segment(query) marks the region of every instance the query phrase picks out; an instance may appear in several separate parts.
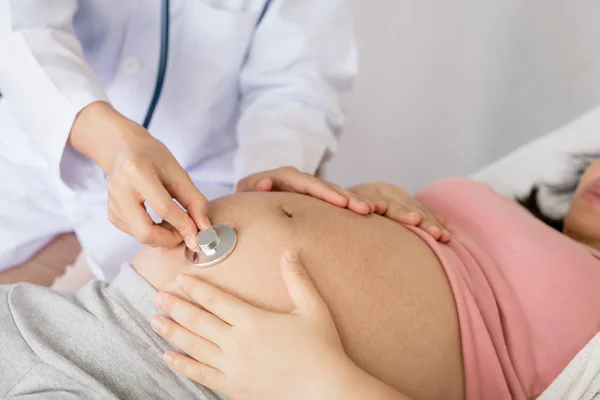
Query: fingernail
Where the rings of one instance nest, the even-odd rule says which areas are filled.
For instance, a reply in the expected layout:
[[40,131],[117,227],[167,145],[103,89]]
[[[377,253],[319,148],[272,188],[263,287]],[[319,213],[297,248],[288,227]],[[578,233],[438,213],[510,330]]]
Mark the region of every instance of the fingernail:
[[153,329],[154,330],[158,332],[161,328],[163,325],[162,317],[161,319],[159,316],[155,316],[151,321],[151,326]]
[[435,226],[430,226],[428,229],[429,232],[433,234],[441,234],[441,232],[439,228]]
[[205,225],[207,228],[212,226],[212,225],[208,217],[206,216],[205,215],[204,220]]
[[169,366],[170,367],[172,367],[174,362],[174,360],[173,356],[169,353],[165,353],[163,356],[163,362]]
[[164,303],[165,301],[165,295],[161,293],[159,293],[155,296],[154,301],[156,306],[160,308]]
[[298,259],[298,254],[294,251],[287,251],[285,257],[286,255],[286,260],[289,262],[296,262]]
[[369,204],[370,202],[368,200],[361,196],[356,196],[357,201],[362,204]]
[[415,217],[420,215],[416,212],[409,212],[407,215],[410,217]]
[[197,251],[198,249],[198,245],[195,240],[192,236],[188,236],[184,238],[184,239],[186,246],[192,250],[193,251]]
[[185,278],[183,276],[179,275],[176,279],[175,282],[178,287],[183,287],[185,283]]

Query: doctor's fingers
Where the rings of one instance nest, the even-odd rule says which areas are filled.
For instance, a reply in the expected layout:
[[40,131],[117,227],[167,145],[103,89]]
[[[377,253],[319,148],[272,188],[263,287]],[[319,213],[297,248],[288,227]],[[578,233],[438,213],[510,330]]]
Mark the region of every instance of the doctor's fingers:
[[[184,208],[196,227],[203,230],[211,227],[211,224],[207,216],[208,212],[208,201],[201,191],[196,187],[186,171],[178,165],[170,173],[166,180],[165,188],[171,196]],[[183,237],[186,232],[180,231]]]
[[[198,251],[198,246],[196,242],[196,237],[198,233],[198,228],[188,213],[176,204],[172,196],[162,183],[157,175],[149,173],[137,183],[136,187],[137,191],[150,207],[155,211],[157,215],[176,229],[179,234],[185,241],[187,247],[194,251]],[[165,245],[160,245],[164,247],[167,246],[165,241]]]
[[269,177],[273,183],[273,189],[277,190],[300,193],[309,195],[327,202],[335,206],[347,208],[360,214],[368,214],[372,212],[373,206],[370,202],[362,199],[356,194],[343,189],[337,185],[320,179],[307,173],[303,173],[291,167],[277,169],[274,174]]
[[158,225],[153,222],[144,205],[144,199],[138,194],[131,189],[127,189],[115,195],[118,206],[121,212],[119,216],[126,223],[129,233],[137,239],[140,243],[155,247],[174,247],[181,243],[182,239],[179,232],[171,230],[163,226]]
[[107,214],[109,222],[120,230],[129,235],[133,236],[126,222],[121,217],[122,212],[121,212],[117,202],[116,201],[113,196],[109,192],[108,201],[108,207]]
[[369,214],[375,212],[376,208],[374,203],[367,199],[357,193],[344,189],[338,185],[328,181],[321,181],[341,195],[345,197],[348,201],[347,208],[357,213],[362,214]]

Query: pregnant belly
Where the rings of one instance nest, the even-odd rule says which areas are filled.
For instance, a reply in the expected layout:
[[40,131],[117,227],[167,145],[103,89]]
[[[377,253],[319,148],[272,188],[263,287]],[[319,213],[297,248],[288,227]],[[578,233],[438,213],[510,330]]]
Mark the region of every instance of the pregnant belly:
[[280,258],[286,248],[295,248],[319,291],[329,306],[348,354],[358,365],[374,376],[415,399],[463,399],[464,384],[459,326],[453,297],[442,266],[428,245],[412,232],[396,223],[378,216],[364,217],[305,196],[282,193],[250,193],[222,198],[211,202],[211,222],[233,225],[238,233],[238,245],[230,257],[216,267],[195,274],[261,307],[274,310],[287,310],[291,305],[279,272]]

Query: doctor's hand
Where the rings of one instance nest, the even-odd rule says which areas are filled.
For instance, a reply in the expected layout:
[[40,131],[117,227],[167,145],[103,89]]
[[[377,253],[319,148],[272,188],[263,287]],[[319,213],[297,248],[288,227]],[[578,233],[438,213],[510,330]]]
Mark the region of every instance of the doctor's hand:
[[366,215],[375,211],[375,207],[374,203],[363,197],[358,193],[351,192],[340,187],[332,183],[324,181],[312,175],[301,172],[293,167],[283,167],[272,170],[262,172],[251,175],[239,181],[236,190],[237,192],[252,191],[276,191],[293,192],[308,195],[322,200],[339,207],[346,208],[360,214]]
[[427,232],[435,239],[445,243],[450,240],[450,233],[445,227],[444,219],[440,216],[434,216],[422,205],[418,201],[408,194],[402,188],[386,183],[378,182],[358,185],[349,189],[350,192],[356,193],[369,200],[375,204],[375,213],[386,217],[401,223],[418,227]]
[[340,338],[329,310],[301,264],[295,252],[287,252],[282,259],[281,273],[293,305],[292,311],[288,313],[269,312],[256,307],[199,279],[186,275],[178,276],[177,283],[185,295],[194,301],[197,306],[171,294],[159,293],[155,300],[160,309],[174,320],[158,315],[152,320],[153,330],[188,356],[170,350],[163,357],[164,362],[177,372],[228,397],[236,399],[313,399],[348,398],[336,392],[349,377],[347,372],[356,368],[345,354]]
[[[121,115],[106,103],[96,102],[88,106],[78,115],[72,128],[69,139],[71,146],[97,163],[109,175],[108,192],[108,218],[119,229],[133,236],[143,244],[164,247],[174,247],[184,240],[190,249],[197,250],[197,245],[194,239],[198,232],[198,228],[204,229],[211,226],[206,216],[208,203],[201,192],[195,187],[189,176],[165,145],[150,135],[143,127]],[[167,223],[155,224],[146,210],[145,202]],[[185,208],[187,213],[173,201],[174,199]]]

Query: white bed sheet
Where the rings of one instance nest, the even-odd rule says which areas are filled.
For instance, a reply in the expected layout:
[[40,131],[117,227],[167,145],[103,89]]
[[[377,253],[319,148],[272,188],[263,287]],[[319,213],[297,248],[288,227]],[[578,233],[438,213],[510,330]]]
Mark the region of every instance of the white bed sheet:
[[577,154],[600,153],[600,108],[596,108],[565,126],[560,128],[525,145],[472,175],[473,179],[486,183],[499,193],[510,198],[521,197],[529,193],[534,185],[540,185],[539,203],[543,211],[554,217],[563,217],[568,210],[571,195],[559,196],[551,195],[544,183],[554,184],[561,183],[574,176],[577,164],[574,158]]

